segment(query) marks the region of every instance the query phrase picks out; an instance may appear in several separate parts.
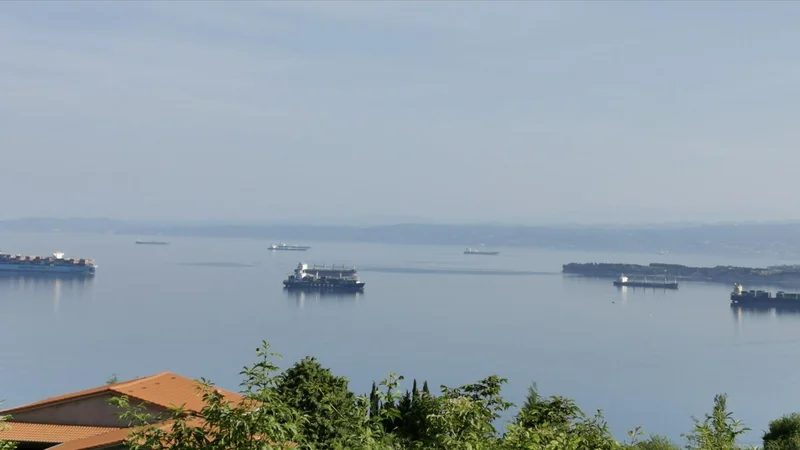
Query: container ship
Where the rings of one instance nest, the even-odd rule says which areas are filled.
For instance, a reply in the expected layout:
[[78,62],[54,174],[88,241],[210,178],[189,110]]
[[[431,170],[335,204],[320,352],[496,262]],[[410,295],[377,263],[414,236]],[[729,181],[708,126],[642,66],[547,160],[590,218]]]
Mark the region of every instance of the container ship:
[[678,289],[678,285],[677,281],[669,282],[665,280],[663,282],[659,281],[649,281],[645,278],[644,280],[631,280],[627,277],[621,274],[613,283],[614,286],[621,287],[642,287],[655,288],[674,289]]
[[365,282],[359,280],[358,274],[355,267],[339,266],[320,266],[316,265],[310,266],[301,262],[294,271],[283,283],[285,289],[292,290],[338,291],[341,292],[359,292],[364,290]]
[[469,248],[466,248],[464,252],[463,251],[464,254],[473,255],[497,255],[500,253],[497,251],[486,251]]
[[751,308],[795,308],[800,309],[800,294],[796,293],[788,293],[781,291],[776,292],[774,297],[770,291],[756,290],[745,291],[743,287],[740,283],[735,283],[734,288],[731,294],[731,306],[735,306]]
[[60,252],[53,253],[52,256],[45,256],[13,255],[0,252],[0,271],[9,272],[26,272],[93,275],[97,267],[93,260],[82,258],[64,258],[64,253]]
[[270,245],[269,250],[278,251],[305,251],[309,249],[309,246],[301,246],[289,245],[282,243]]

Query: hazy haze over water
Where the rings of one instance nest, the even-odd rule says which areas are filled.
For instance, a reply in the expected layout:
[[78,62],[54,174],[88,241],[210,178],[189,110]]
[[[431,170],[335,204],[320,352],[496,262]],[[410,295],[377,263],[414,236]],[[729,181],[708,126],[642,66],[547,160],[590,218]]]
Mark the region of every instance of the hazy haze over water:
[[[501,248],[498,257],[463,256],[461,247],[301,242],[313,246],[307,253],[267,252],[265,241],[228,239],[170,238],[170,246],[133,245],[134,238],[123,236],[0,232],[2,245],[43,255],[59,249],[69,255],[95,257],[100,267],[93,281],[0,276],[0,342],[7,343],[0,366],[0,397],[10,406],[103,383],[114,372],[122,379],[170,370],[192,377],[207,377],[226,388],[237,389],[239,367],[253,361],[255,348],[263,338],[285,355],[284,367],[305,355],[315,355],[337,373],[348,377],[355,392],[364,392],[391,369],[410,378],[427,378],[432,386],[462,384],[493,373],[510,378],[505,394],[510,401],[520,402],[529,383],[536,381],[543,393],[573,396],[585,410],[603,408],[617,437],[636,425],[677,438],[692,427],[690,417],[709,411],[715,393],[727,392],[736,415],[754,429],[747,439],[755,443],[768,420],[794,410],[800,397],[800,385],[791,377],[800,351],[800,314],[737,314],[729,308],[729,286],[722,284],[682,283],[678,291],[616,290],[609,281],[560,276],[561,263],[597,260],[598,254]],[[301,258],[307,262],[356,264],[367,287],[359,296],[284,294],[279,283]],[[728,262],[745,265],[768,265],[775,261],[674,255],[618,254],[604,257],[643,264],[653,260],[706,265]]]

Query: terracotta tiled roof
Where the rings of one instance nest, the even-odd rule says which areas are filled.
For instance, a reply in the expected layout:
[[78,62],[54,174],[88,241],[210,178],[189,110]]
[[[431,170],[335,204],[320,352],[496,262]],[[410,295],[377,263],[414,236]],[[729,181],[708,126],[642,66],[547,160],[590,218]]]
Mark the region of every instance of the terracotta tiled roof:
[[[71,441],[50,448],[62,450],[82,450],[99,449],[120,444],[136,429],[134,428],[124,428],[105,433]],[[203,425],[202,419],[195,418],[191,418],[186,421],[186,424],[192,427],[198,427]],[[174,422],[169,421],[156,425],[156,427],[163,430],[168,431]]]
[[34,423],[18,422],[6,422],[0,429],[0,439],[8,441],[23,442],[52,443],[58,443],[90,437],[120,430],[120,428],[104,427],[95,427],[64,425],[58,425]]
[[[200,385],[197,381],[168,372],[164,372],[156,375],[58,396],[3,411],[0,415],[12,414],[22,412],[89,397],[106,394],[121,395],[163,407],[180,406],[191,412],[200,412],[204,405]],[[9,428],[0,432],[0,439],[12,441],[29,442],[62,443],[51,448],[62,450],[79,450],[98,449],[121,444],[135,428],[89,427],[23,423],[25,422],[7,422]],[[240,394],[216,388],[229,402],[238,403],[244,399]],[[203,420],[196,418],[188,418],[187,423],[191,426],[202,426]],[[173,423],[166,422],[156,425],[162,429],[168,429]]]
[[105,447],[121,444],[129,435],[133,429],[131,428],[124,428],[119,430],[110,432],[103,434],[66,442],[49,448],[61,450],[80,450],[99,449]]
[[[151,376],[54,397],[3,411],[2,414],[12,414],[16,412],[25,411],[82,398],[110,393],[114,395],[123,395],[163,407],[179,406],[183,405],[187,410],[198,412],[203,408],[202,393],[197,389],[201,386],[197,381],[169,372],[165,372]],[[228,401],[237,402],[242,401],[242,396],[233,392],[227,391],[217,388]]]

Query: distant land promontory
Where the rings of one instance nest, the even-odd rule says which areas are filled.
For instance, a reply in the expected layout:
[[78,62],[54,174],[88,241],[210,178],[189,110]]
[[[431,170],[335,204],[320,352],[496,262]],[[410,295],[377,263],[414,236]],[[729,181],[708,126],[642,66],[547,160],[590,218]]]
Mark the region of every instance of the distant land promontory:
[[562,273],[599,278],[616,278],[622,274],[629,277],[650,277],[656,280],[663,278],[670,280],[734,283],[738,282],[747,285],[800,286],[800,265],[789,265],[771,266],[763,268],[755,268],[728,266],[702,267],[694,267],[676,264],[652,263],[645,265],[617,263],[578,263],[574,262],[562,265]]

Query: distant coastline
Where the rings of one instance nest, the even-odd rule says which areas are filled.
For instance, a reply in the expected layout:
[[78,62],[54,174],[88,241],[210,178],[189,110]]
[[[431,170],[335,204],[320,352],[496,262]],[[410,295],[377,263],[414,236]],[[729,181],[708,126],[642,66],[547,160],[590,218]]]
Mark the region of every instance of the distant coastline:
[[684,225],[667,224],[660,226],[549,226],[482,224],[441,224],[407,223],[368,226],[250,223],[139,221],[93,218],[26,218],[0,221],[0,230],[20,232],[55,232],[96,233],[134,236],[247,238],[252,239],[279,239],[297,241],[322,241],[425,245],[450,245],[466,247],[482,244],[496,248],[538,248],[552,250],[572,250],[623,253],[649,253],[662,260],[668,256],[656,256],[663,250],[668,250],[670,254],[710,254],[735,257],[743,256],[769,259],[773,262],[800,263],[800,242],[796,238],[800,233],[800,223],[763,223]]
[[562,273],[588,277],[603,278],[615,278],[623,274],[629,277],[649,277],[655,280],[663,278],[670,280],[712,282],[731,284],[738,282],[747,285],[768,285],[792,287],[800,287],[800,265],[792,265],[772,266],[761,268],[737,267],[732,266],[696,267],[674,264],[653,263],[646,265],[615,263],[572,263],[562,265]]

